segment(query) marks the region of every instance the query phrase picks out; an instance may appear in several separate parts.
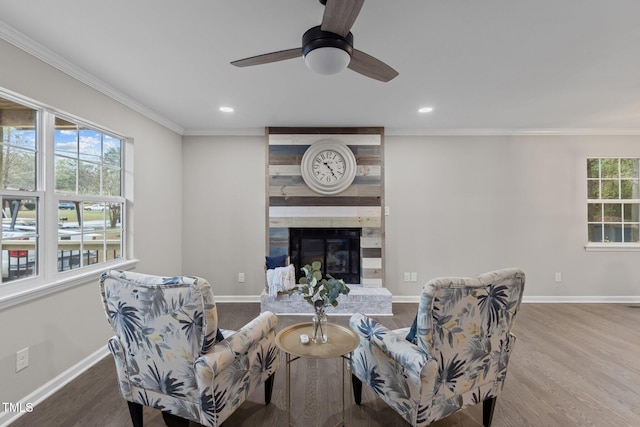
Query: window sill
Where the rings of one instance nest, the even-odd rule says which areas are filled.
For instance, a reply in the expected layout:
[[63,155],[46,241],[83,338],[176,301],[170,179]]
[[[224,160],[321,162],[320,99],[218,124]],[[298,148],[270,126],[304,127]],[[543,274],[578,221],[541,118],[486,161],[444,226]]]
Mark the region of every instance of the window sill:
[[86,284],[89,279],[97,280],[97,276],[104,271],[108,269],[127,269],[135,266],[139,260],[134,259],[132,260],[127,260],[111,263],[100,264],[100,268],[83,270],[75,274],[66,276],[55,281],[42,284],[32,285],[24,283],[24,287],[12,291],[8,291],[6,295],[0,294],[0,311],[11,307],[20,304],[33,300],[83,284]]
[[585,251],[589,251],[614,252],[627,252],[640,251],[640,244],[630,243],[626,244],[620,243],[589,243],[584,245]]

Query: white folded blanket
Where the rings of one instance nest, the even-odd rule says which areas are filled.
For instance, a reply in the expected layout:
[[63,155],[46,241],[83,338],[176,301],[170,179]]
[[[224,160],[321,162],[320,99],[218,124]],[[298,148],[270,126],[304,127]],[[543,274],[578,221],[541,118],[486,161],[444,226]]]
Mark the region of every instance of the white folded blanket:
[[267,269],[267,275],[268,291],[270,296],[277,296],[278,292],[285,292],[296,286],[295,279],[295,270],[293,264],[291,264],[285,267],[278,267],[274,269]]

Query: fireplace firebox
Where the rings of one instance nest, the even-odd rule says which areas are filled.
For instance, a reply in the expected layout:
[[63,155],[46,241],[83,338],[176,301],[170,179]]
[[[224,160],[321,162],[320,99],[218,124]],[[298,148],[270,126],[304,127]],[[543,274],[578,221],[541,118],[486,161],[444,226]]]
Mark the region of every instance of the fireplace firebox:
[[361,228],[289,228],[289,252],[291,263],[296,266],[296,282],[300,279],[303,273],[300,268],[315,261],[321,261],[323,275],[329,274],[337,279],[341,279],[348,284],[360,284],[360,246]]

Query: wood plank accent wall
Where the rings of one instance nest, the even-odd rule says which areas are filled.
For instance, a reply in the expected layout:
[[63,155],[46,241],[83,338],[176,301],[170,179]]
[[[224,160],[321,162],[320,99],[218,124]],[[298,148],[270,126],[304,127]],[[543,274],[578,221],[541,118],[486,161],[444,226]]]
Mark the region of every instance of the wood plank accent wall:
[[[274,256],[288,254],[289,228],[362,228],[361,245],[361,284],[365,287],[383,287],[384,272],[384,128],[378,127],[356,128],[307,128],[267,127],[267,168],[266,187],[268,228],[267,245],[267,254]],[[319,194],[307,187],[302,178],[300,164],[305,151],[312,143],[322,139],[338,139],[345,143],[356,155],[357,173],[353,183],[348,189],[336,195],[328,196]]]

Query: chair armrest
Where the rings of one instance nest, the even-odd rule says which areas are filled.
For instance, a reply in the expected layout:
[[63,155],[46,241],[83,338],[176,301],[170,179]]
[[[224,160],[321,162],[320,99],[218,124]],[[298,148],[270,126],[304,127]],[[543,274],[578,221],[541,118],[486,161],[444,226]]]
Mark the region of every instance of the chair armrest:
[[201,374],[208,370],[213,373],[222,371],[227,367],[234,363],[235,359],[248,353],[251,348],[256,346],[259,342],[270,337],[274,340],[278,319],[274,313],[267,311],[262,313],[235,333],[224,340],[218,343],[207,353],[200,356],[195,362],[197,371]]
[[401,337],[375,320],[361,313],[355,313],[350,319],[350,326],[360,337],[360,346],[375,346],[390,358],[402,364],[405,368],[415,373],[419,376],[423,375],[422,370],[429,361],[434,361],[434,366],[436,365],[433,357],[418,346]]

